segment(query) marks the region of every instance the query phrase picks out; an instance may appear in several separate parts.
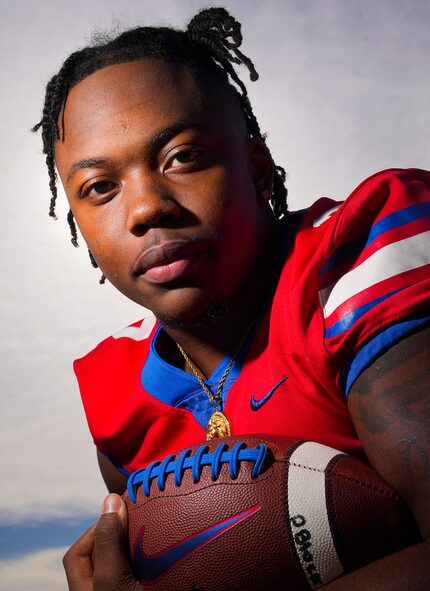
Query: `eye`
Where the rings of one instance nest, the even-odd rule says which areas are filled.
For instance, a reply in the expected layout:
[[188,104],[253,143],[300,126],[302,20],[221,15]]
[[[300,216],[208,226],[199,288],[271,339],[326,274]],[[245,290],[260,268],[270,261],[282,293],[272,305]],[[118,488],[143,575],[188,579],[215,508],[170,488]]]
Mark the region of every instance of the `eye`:
[[169,152],[165,161],[164,170],[170,170],[180,172],[185,172],[195,170],[201,166],[204,152],[201,148],[193,146],[182,146]]
[[192,148],[194,149],[184,150],[179,152],[175,155],[174,160],[176,160],[181,164],[185,163],[192,162],[200,157],[201,151],[196,148]]
[[88,184],[84,186],[80,194],[81,198],[92,198],[98,200],[105,198],[111,197],[116,192],[118,188],[118,184],[116,182],[109,180],[102,179],[100,180],[93,180]]

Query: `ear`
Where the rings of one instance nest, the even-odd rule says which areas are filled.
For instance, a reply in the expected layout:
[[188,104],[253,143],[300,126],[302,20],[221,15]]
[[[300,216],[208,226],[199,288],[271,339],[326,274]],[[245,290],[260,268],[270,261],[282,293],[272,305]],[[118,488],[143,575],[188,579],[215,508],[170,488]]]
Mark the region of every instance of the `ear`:
[[268,148],[262,139],[258,137],[253,137],[248,142],[248,155],[251,168],[251,173],[253,178],[255,190],[257,195],[263,198],[263,200],[268,201],[272,195],[274,179],[274,163]]

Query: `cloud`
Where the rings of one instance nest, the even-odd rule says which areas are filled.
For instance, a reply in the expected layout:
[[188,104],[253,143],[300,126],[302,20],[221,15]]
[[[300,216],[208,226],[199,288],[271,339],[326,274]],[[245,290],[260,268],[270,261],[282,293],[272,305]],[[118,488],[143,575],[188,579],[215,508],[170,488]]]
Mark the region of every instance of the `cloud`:
[[30,554],[37,550],[45,550],[56,547],[71,546],[91,525],[97,521],[99,515],[95,514],[90,517],[79,516],[74,519],[52,519],[44,521],[34,522],[23,521],[22,523],[9,524],[0,522],[0,557],[4,560],[10,560]]
[[65,591],[68,589],[62,563],[62,558],[67,548],[65,547],[56,547],[26,555],[17,559],[0,561],[0,588],[10,591]]

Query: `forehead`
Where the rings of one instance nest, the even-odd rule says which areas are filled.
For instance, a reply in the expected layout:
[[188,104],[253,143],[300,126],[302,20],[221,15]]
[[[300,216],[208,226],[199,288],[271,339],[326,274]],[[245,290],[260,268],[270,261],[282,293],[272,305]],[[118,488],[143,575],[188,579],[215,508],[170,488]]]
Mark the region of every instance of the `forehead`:
[[246,126],[237,99],[233,97],[230,91],[214,80],[208,80],[203,83],[184,65],[168,63],[158,59],[147,58],[131,62],[122,63],[102,68],[81,81],[70,90],[59,124],[67,143],[78,141],[83,142],[86,137],[93,137],[99,133],[120,134],[139,123],[149,134],[164,126],[168,126],[177,121],[193,121],[216,128],[220,126],[238,130],[242,135],[246,135]]

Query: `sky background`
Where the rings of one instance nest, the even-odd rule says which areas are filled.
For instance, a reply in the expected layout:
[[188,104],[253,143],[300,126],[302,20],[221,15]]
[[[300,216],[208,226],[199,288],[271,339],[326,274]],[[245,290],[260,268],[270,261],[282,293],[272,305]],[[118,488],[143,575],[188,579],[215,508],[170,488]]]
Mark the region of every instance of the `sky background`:
[[[75,250],[69,242],[64,197],[60,196],[57,223],[48,218],[49,191],[40,138],[28,132],[40,117],[45,85],[70,52],[86,44],[95,30],[122,29],[139,24],[166,24],[183,27],[206,2],[167,0],[105,0],[30,0],[1,1],[0,45],[1,57],[1,174],[0,259],[1,268],[0,415],[1,466],[0,525],[0,588],[10,591],[62,591],[67,589],[61,565],[62,553],[97,516],[105,493],[96,465],[95,452],[87,427],[71,365],[72,360],[86,353],[105,337],[141,317],[143,311],[108,286],[98,286],[98,272],[91,268],[84,246]],[[281,1],[228,0],[223,3],[243,25],[244,52],[253,59],[261,79],[256,83],[249,82],[245,68],[240,74],[247,85],[253,106],[276,162],[287,168],[290,207],[298,210],[323,195],[344,199],[362,179],[382,168],[412,166],[430,169],[430,38],[430,2],[426,0],[301,0]]]

